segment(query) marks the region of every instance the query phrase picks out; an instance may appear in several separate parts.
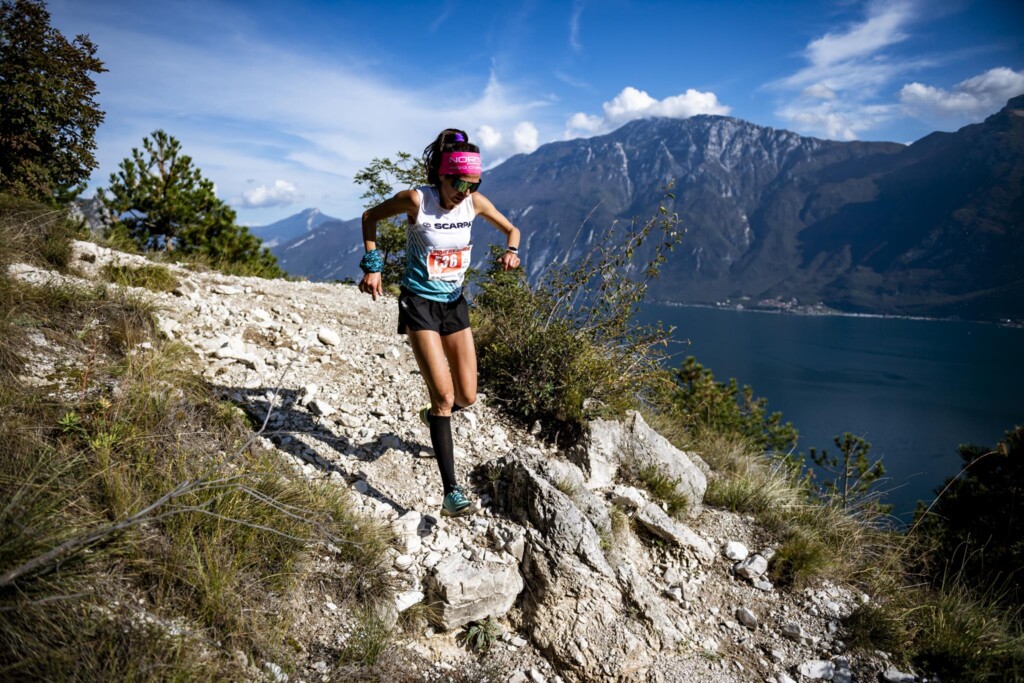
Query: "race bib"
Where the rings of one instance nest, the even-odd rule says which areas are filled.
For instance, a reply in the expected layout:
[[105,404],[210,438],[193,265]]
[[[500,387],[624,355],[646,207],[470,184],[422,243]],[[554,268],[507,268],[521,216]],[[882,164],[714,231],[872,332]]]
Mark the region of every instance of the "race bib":
[[432,247],[428,249],[427,258],[427,267],[429,280],[454,281],[459,281],[468,269],[470,262],[471,244],[461,248],[442,248]]

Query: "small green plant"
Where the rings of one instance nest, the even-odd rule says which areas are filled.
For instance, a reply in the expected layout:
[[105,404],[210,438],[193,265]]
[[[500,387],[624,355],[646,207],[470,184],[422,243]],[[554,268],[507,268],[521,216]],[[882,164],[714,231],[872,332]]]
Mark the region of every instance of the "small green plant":
[[821,540],[811,535],[794,529],[777,550],[771,564],[770,574],[773,581],[783,585],[789,585],[800,587],[807,585],[811,579],[825,574],[832,565],[829,550]]
[[471,622],[466,628],[462,635],[462,640],[467,647],[476,652],[486,652],[502,634],[503,630],[499,624],[491,617],[481,621]]
[[672,477],[665,472],[664,468],[654,463],[627,463],[623,465],[622,472],[626,479],[644,488],[657,500],[663,503],[668,513],[673,516],[678,517],[684,516],[689,505],[689,497],[678,489],[681,479]]
[[58,426],[62,434],[85,434],[81,418],[75,411],[67,411],[58,422]]
[[846,640],[853,647],[869,651],[878,650],[898,655],[906,652],[906,644],[912,641],[913,633],[912,625],[899,605],[891,601],[884,604],[872,602],[859,606],[843,622],[846,632]]
[[181,284],[166,266],[156,265],[145,265],[136,267],[108,265],[102,267],[100,274],[106,281],[123,286],[144,288],[158,292],[167,292],[172,291]]
[[356,663],[365,667],[371,667],[376,663],[389,644],[391,631],[375,610],[371,609],[363,609],[356,612],[357,622],[343,647],[338,659],[339,664]]
[[834,443],[839,450],[840,456],[830,455],[824,448],[820,453],[812,446],[808,455],[815,464],[834,475],[832,479],[824,481],[821,486],[825,496],[835,500],[843,507],[849,509],[858,505],[872,506],[880,512],[889,513],[893,506],[879,503],[872,487],[885,475],[885,470],[880,459],[872,461],[867,458],[872,445],[861,437],[847,432],[834,438]]
[[554,483],[555,488],[570,498],[572,498],[580,492],[580,483],[570,477],[558,478]]
[[606,529],[604,528],[598,529],[602,551],[607,555],[625,543],[628,535],[631,531],[631,521],[628,513],[621,506],[612,504],[609,509],[610,526]]

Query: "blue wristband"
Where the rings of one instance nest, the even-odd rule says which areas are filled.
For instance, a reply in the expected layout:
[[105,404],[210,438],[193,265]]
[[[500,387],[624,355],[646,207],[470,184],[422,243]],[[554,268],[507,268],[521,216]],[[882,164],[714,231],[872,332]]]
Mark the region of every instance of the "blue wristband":
[[378,273],[382,272],[384,263],[381,254],[376,248],[365,253],[359,264],[361,269],[365,273]]

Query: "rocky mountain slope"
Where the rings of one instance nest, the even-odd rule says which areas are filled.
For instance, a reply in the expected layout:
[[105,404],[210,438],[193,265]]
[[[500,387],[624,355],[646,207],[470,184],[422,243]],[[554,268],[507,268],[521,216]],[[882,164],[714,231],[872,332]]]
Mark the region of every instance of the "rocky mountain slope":
[[[172,293],[134,292],[159,302],[161,332],[195,351],[195,370],[261,423],[270,413],[262,441],[294,466],[296,476],[324,479],[348,490],[364,516],[389,522],[395,534],[392,572],[400,591],[383,611],[392,621],[416,604],[428,605],[434,622],[410,636],[396,636],[428,663],[421,680],[442,680],[451,670],[478,671],[480,681],[709,681],[916,680],[892,668],[882,654],[847,653],[839,622],[867,597],[825,580],[799,593],[772,586],[765,574],[776,540],[750,518],[701,504],[708,479],[715,476],[696,453],[679,452],[635,415],[592,423],[583,442],[561,452],[504,420],[485,397],[454,420],[458,476],[470,485],[481,507],[475,516],[450,520],[439,515],[440,483],[427,432],[415,415],[428,396],[405,338],[395,334],[396,308],[392,297],[375,302],[348,285],[232,277],[171,267],[180,284]],[[351,619],[325,593],[310,603],[289,678],[277,661],[262,666],[265,680],[330,681],[332,663],[315,658],[318,642],[336,648],[352,635]],[[672,519],[649,494],[620,482],[619,466],[628,463],[651,463],[676,478],[691,504],[685,520]],[[86,282],[105,264],[136,267],[147,261],[79,241],[75,246],[75,261]],[[456,638],[465,626],[489,618],[497,619],[504,634],[485,655],[473,655]],[[60,275],[18,264],[9,271],[26,282],[53,282]]]
[[[1019,264],[1024,261],[1024,99],[1022,95],[985,121],[951,133],[935,133],[909,146],[894,143],[826,141],[719,116],[637,120],[605,136],[546,144],[531,154],[515,156],[484,175],[483,191],[524,231],[523,260],[533,279],[553,264],[574,260],[615,225],[655,216],[660,203],[679,214],[688,233],[665,265],[652,293],[660,300],[684,303],[791,301],[809,305],[821,302],[840,310],[877,313],[952,316],[974,319],[1024,318],[1024,279]],[[320,279],[358,276],[358,224],[352,220],[275,249],[287,271]],[[479,246],[497,240],[497,233],[482,225],[475,238]],[[674,178],[674,199],[665,200],[661,187]],[[488,252],[479,247],[473,255],[478,262]]]

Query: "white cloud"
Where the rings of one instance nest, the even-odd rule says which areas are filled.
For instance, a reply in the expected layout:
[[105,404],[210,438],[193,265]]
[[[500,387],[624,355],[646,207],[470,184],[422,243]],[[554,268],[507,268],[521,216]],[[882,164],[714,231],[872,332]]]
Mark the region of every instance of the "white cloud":
[[284,180],[277,180],[270,186],[262,185],[245,192],[238,202],[241,206],[248,208],[263,208],[277,206],[285,206],[293,204],[302,199],[302,195],[292,183]]
[[883,1],[875,0],[867,5],[865,19],[839,30],[830,32],[809,42],[803,54],[809,64],[791,75],[768,84],[768,89],[795,94],[779,103],[775,113],[798,132],[832,139],[851,140],[894,116],[898,109],[896,105],[878,102],[879,93],[899,75],[927,65],[924,59],[896,59],[886,50],[910,37],[906,28],[917,19],[918,4],[910,0]]
[[602,117],[595,115],[590,115],[582,113],[576,113],[567,121],[567,128],[566,137],[570,137],[570,132],[575,133],[571,137],[593,135],[600,133],[604,129],[605,122]]
[[573,8],[570,20],[570,24],[569,43],[574,52],[582,52],[582,46],[579,35],[580,29],[580,20],[584,6],[583,0],[575,0],[573,4]]
[[899,98],[906,111],[912,115],[926,120],[964,122],[975,120],[999,110],[1011,98],[1024,93],[1024,70],[1016,71],[1006,67],[998,67],[958,83],[949,90],[914,82],[903,86],[899,93]]
[[482,150],[488,152],[496,150],[500,148],[503,138],[502,134],[488,125],[482,125],[476,131],[475,138]]
[[780,109],[777,113],[792,124],[796,129],[828,139],[848,141],[858,139],[860,133],[870,129],[893,117],[896,107],[892,105],[845,105],[840,102],[824,101],[812,106],[802,102],[797,106]]
[[525,121],[518,124],[513,131],[514,148],[517,153],[531,153],[537,149],[538,145],[539,131],[531,122]]
[[485,156],[484,163],[486,168],[491,168],[514,154],[525,153],[530,153],[536,150],[540,143],[540,131],[531,121],[521,121],[503,131],[494,126],[484,124],[478,127],[471,141],[479,145]]
[[875,2],[869,7],[869,16],[866,20],[851,27],[843,34],[828,33],[808,44],[805,54],[814,66],[821,68],[859,58],[870,56],[880,49],[905,40],[908,36],[903,30],[904,26],[912,17],[912,4],[908,2]]
[[827,86],[821,83],[818,83],[806,88],[803,92],[804,97],[825,100],[834,100],[838,98],[836,92]]
[[[98,12],[78,2],[60,4],[62,20],[101,45],[107,72],[96,77],[107,119],[97,134],[99,169],[92,175],[92,187],[102,186],[119,161],[156,128],[163,128],[178,139],[206,177],[216,181],[226,197],[238,198],[239,220],[257,222],[264,219],[243,196],[254,188],[245,182],[247,178],[288,178],[312,203],[331,215],[352,216],[362,210],[361,190],[350,179],[375,157],[390,157],[399,149],[416,154],[445,127],[471,128],[482,123],[504,133],[510,146],[513,127],[528,118],[536,122],[552,102],[497,78],[496,73],[484,74],[487,81],[474,85],[466,73],[459,96],[451,98],[450,81],[442,78],[414,83],[397,82],[355,54],[306,52],[306,46],[278,45],[262,39],[245,12],[214,2],[201,13],[180,12],[182,25],[168,32],[164,21],[154,21],[152,13],[169,13],[173,9],[160,3],[129,19],[115,7],[102,6]],[[236,26],[227,34],[212,27]]]
[[566,138],[594,135],[612,130],[631,120],[653,117],[686,118],[701,114],[727,115],[731,108],[720,103],[714,93],[689,89],[684,93],[658,100],[650,96],[647,92],[628,86],[611,100],[602,104],[603,116],[577,113],[568,119],[565,134]]
[[896,73],[906,68],[908,64],[888,60],[878,52],[907,38],[904,28],[915,19],[914,3],[904,2],[875,2],[868,5],[868,18],[850,27],[843,33],[828,33],[810,42],[803,54],[810,64],[792,75],[770,84],[781,89],[802,89],[819,86],[835,91],[860,90],[885,83]]

